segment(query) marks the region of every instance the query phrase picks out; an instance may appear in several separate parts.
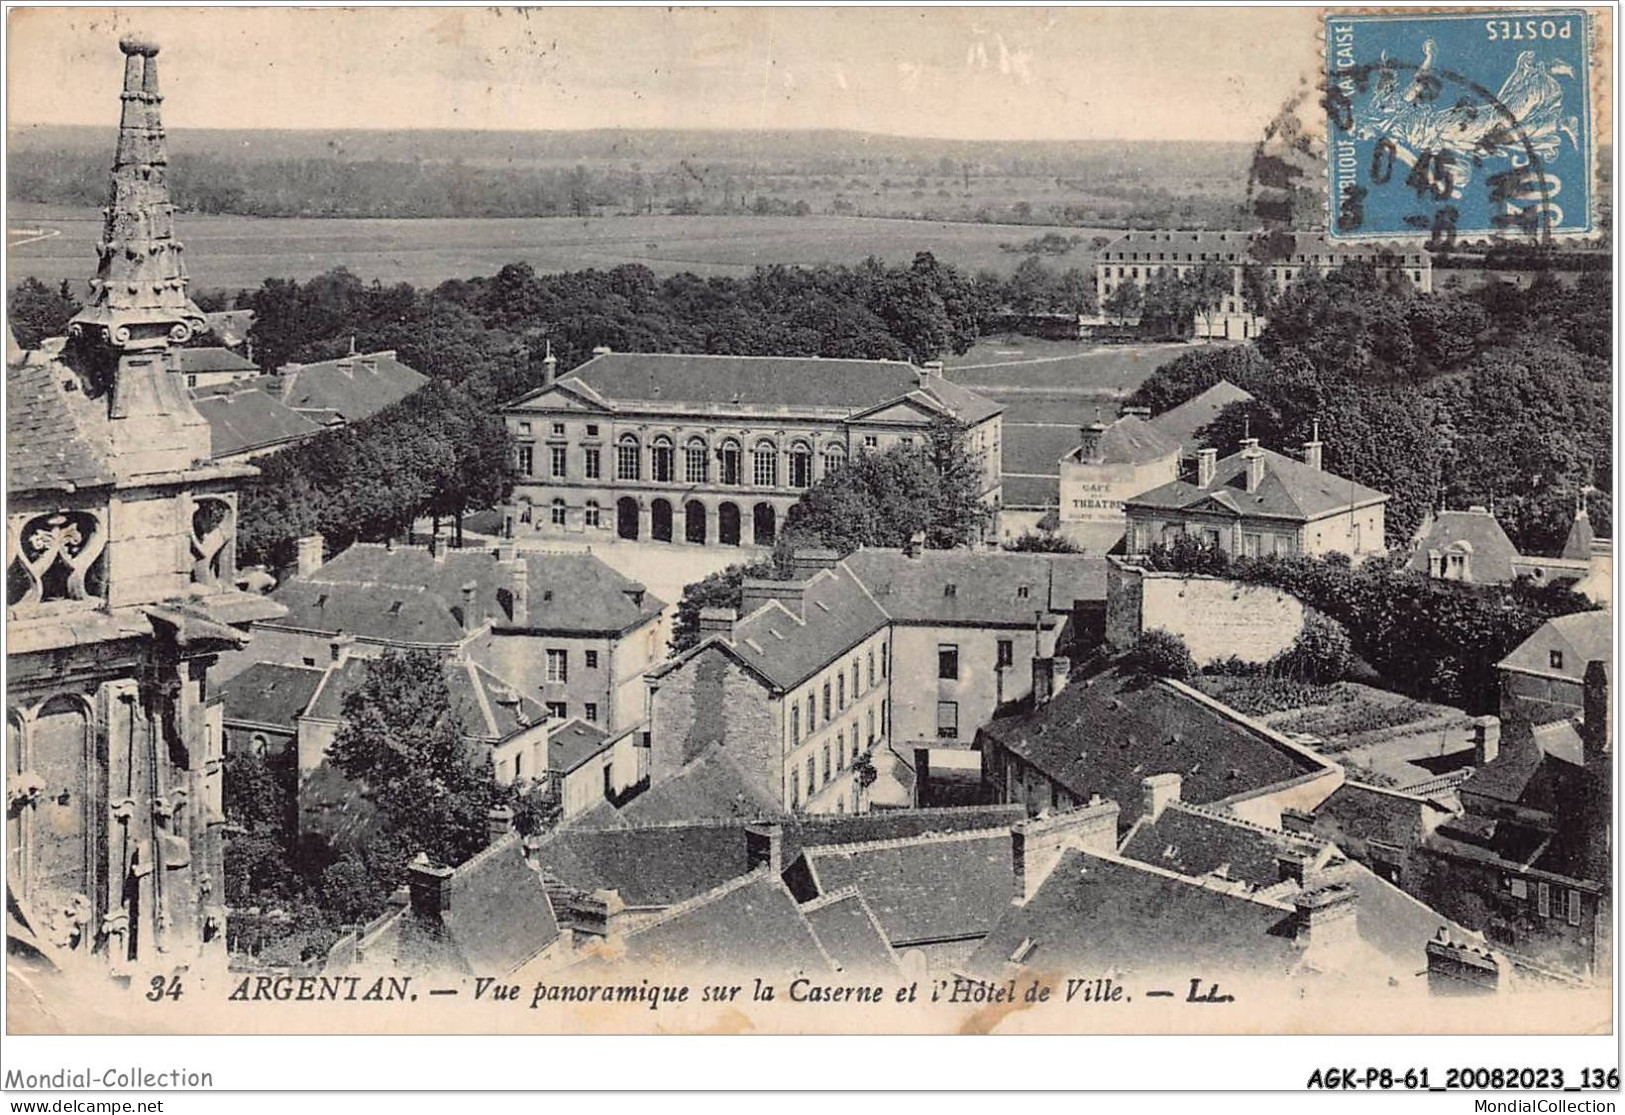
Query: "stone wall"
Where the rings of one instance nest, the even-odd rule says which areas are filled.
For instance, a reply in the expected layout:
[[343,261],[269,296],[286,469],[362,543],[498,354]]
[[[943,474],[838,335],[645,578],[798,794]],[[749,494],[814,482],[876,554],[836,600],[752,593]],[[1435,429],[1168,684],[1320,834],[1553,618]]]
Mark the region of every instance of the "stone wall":
[[1163,629],[1183,637],[1198,665],[1234,655],[1253,663],[1264,663],[1290,646],[1304,627],[1307,608],[1294,596],[1269,586],[1245,584],[1220,578],[1148,570],[1114,559],[1109,564],[1107,608],[1107,640],[1113,651],[1129,650],[1144,630]]
[[651,697],[651,783],[659,783],[715,743],[723,742],[736,764],[779,801],[784,799],[782,736],[777,701],[772,699],[765,684],[722,650],[714,646],[696,654],[658,680]]

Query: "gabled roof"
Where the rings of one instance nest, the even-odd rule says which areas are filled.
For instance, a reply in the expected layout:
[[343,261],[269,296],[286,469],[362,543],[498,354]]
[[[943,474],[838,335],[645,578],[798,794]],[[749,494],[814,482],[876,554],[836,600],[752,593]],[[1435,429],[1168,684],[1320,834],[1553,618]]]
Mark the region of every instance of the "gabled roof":
[[[1546,622],[1498,664],[1501,669],[1567,678],[1577,682],[1583,681],[1588,662],[1595,660],[1610,662],[1612,658],[1612,623],[1610,611],[1592,610],[1556,617]],[[1550,654],[1554,650],[1562,652],[1562,666],[1552,666]]]
[[1264,460],[1264,476],[1256,492],[1246,491],[1247,458],[1241,451],[1218,461],[1212,481],[1203,487],[1186,480],[1173,481],[1125,501],[1128,509],[1167,510],[1223,510],[1240,517],[1259,516],[1305,522],[1389,499],[1387,495],[1271,450],[1258,449]]
[[[443,666],[453,715],[465,740],[495,743],[546,720],[548,714],[544,708],[486,669],[460,657],[446,659]],[[364,682],[372,659],[351,656],[327,669],[304,714],[314,720],[337,721],[342,720],[344,697]]]
[[743,821],[661,824],[591,830],[567,826],[556,829],[532,847],[532,857],[543,875],[582,891],[615,890],[629,907],[665,907],[681,903],[749,872]]
[[1105,558],[1071,554],[1016,553],[1004,551],[922,550],[914,558],[899,550],[860,550],[848,556],[843,563],[891,619],[904,623],[1032,626],[1035,611],[1066,615],[1081,601],[1105,601],[1107,568]]
[[351,355],[339,359],[308,364],[287,364],[278,369],[280,398],[288,406],[299,410],[335,412],[347,423],[357,422],[405,398],[428,381],[428,377],[398,360],[394,349],[376,353]]
[[694,759],[617,810],[606,803],[583,816],[580,823],[595,823],[601,819],[631,824],[702,820],[737,819],[753,820],[786,816],[777,802],[758,782],[741,771],[724,745],[718,742],[710,746]]
[[807,847],[830,847],[842,845],[916,839],[927,836],[979,832],[1008,834],[1011,825],[1026,819],[1025,806],[1017,804],[874,810],[863,814],[802,814],[782,823],[782,859],[788,865]]
[[809,883],[818,896],[852,888],[863,896],[893,947],[900,948],[939,942],[973,939],[986,933],[1010,901],[1013,885],[1011,837],[1005,828],[849,844],[805,847],[787,873],[804,889]]
[[1181,444],[1159,430],[1157,426],[1134,415],[1125,415],[1119,417],[1100,431],[1093,452],[1085,456],[1081,445],[1074,446],[1063,459],[1065,464],[1140,464],[1170,456],[1179,452]]
[[518,970],[560,937],[554,911],[540,880],[525,860],[519,836],[510,832],[455,869],[445,885],[446,908],[438,914],[422,911],[410,905],[372,929],[360,940],[357,966],[370,969],[387,967],[415,973],[502,976]]
[[800,911],[823,949],[841,972],[849,976],[895,975],[899,970],[896,956],[877,919],[860,893],[852,889],[832,893],[801,905]]
[[1032,765],[1082,801],[1096,794],[1123,804],[1122,826],[1139,816],[1143,778],[1165,772],[1182,775],[1182,800],[1204,806],[1299,779],[1333,772],[1335,768],[1265,728],[1175,682],[1142,677],[1130,671],[1115,670],[1068,686],[1039,709],[993,720],[977,734],[985,749],[992,742]]
[[1561,555],[1564,559],[1579,560],[1587,560],[1591,558],[1596,541],[1596,537],[1586,509],[1582,507],[1577,512],[1566,539]]
[[1470,553],[1470,574],[1472,582],[1488,584],[1510,582],[1516,575],[1514,564],[1519,558],[1518,552],[1492,513],[1482,507],[1462,511],[1442,511],[1435,514],[1421,536],[1408,566],[1411,570],[1425,574],[1430,573],[1430,557],[1433,552],[1457,551]]
[[650,676],[661,677],[701,654],[725,652],[768,683],[782,690],[791,689],[885,625],[889,618],[844,562],[817,572],[806,582],[799,616],[777,600],[762,605],[738,621],[732,635],[714,634],[677,658],[652,671]]
[[1432,799],[1386,788],[1346,781],[1314,809],[1314,831],[1363,862],[1371,858],[1369,844],[1376,842],[1400,849],[1409,849],[1439,822],[1451,814],[1452,810]]
[[314,668],[257,662],[214,689],[222,699],[224,720],[227,724],[242,723],[280,727],[292,732],[297,728],[296,720],[309,706],[325,675],[325,671]]
[[6,369],[7,491],[57,490],[111,483],[112,473],[105,441],[93,438],[81,426],[81,417],[91,418],[77,376],[63,364],[40,353],[30,353],[23,364]]
[[1235,403],[1254,401],[1255,396],[1225,379],[1190,399],[1158,415],[1151,420],[1151,425],[1188,453],[1193,453],[1205,444],[1198,435],[1222,413],[1225,408]]
[[258,376],[258,366],[227,347],[197,347],[176,349],[181,372],[189,374],[233,372]]
[[240,453],[272,448],[306,439],[320,433],[323,427],[305,415],[288,407],[277,398],[252,385],[227,384],[197,390],[193,396],[193,406],[210,424],[211,455],[217,459]]
[[578,718],[554,728],[548,735],[548,770],[561,774],[568,774],[590,759],[603,752],[612,742],[609,733]]
[[[463,609],[463,585],[474,583],[481,616],[501,629],[511,628],[502,593],[511,589],[512,575],[489,549],[451,550],[438,559],[423,548],[357,543],[308,575],[292,577],[271,595],[290,611],[277,625],[331,633],[343,632],[383,643],[452,645],[468,635],[452,609]],[[528,597],[526,629],[581,632],[622,632],[657,618],[665,603],[591,554],[547,554],[519,551],[527,572]]]
[[255,312],[251,310],[230,310],[204,313],[204,318],[210,333],[225,346],[236,346],[247,340],[249,332],[255,321]]
[[719,971],[753,971],[827,973],[837,969],[782,881],[766,867],[722,885],[664,913],[659,919],[626,935],[618,961],[637,970],[650,972]]
[[[902,362],[797,357],[633,353],[599,354],[559,381],[563,386],[582,385],[614,407],[648,404],[822,411],[841,416],[855,415],[918,393],[964,422],[975,423],[1000,412],[1003,408],[978,394]],[[510,405],[521,405],[548,389],[543,389]]]
[[1120,849],[1124,857],[1185,875],[1198,877],[1212,875],[1244,882],[1255,888],[1269,888],[1281,882],[1281,856],[1294,855],[1322,864],[1335,851],[1325,841],[1272,829],[1181,802],[1171,802],[1156,821],[1141,817]]

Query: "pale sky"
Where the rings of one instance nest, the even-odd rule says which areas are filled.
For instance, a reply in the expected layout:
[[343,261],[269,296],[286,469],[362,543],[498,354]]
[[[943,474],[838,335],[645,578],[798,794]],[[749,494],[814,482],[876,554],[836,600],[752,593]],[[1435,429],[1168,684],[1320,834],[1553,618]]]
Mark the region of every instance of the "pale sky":
[[168,127],[583,129],[603,127],[842,129],[945,138],[1257,140],[1266,122],[1317,65],[1317,22],[1314,8],[561,8],[468,8],[12,9],[7,60],[10,123],[114,124],[122,62],[115,41],[133,29],[158,40]]

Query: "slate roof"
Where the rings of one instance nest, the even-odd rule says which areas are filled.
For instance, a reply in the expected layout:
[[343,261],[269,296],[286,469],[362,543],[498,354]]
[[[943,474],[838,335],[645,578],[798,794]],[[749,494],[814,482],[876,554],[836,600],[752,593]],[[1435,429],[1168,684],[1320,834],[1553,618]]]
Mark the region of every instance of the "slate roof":
[[[461,642],[467,635],[452,610],[463,608],[462,586],[473,581],[482,615],[504,630],[512,629],[499,593],[510,586],[510,573],[501,567],[494,549],[451,550],[438,560],[423,547],[388,548],[381,544],[357,543],[309,575],[292,577],[271,595],[290,612],[276,625],[330,633],[344,632],[383,643],[452,645]],[[547,554],[519,551],[528,571],[528,630],[620,633],[657,618],[665,603],[591,554]]]
[[895,954],[878,921],[860,893],[856,889],[836,892],[801,905],[800,910],[823,949],[841,972],[850,976],[894,975],[900,970]]
[[1514,565],[1520,555],[1493,515],[1484,508],[1473,508],[1465,511],[1442,511],[1433,515],[1417,543],[1416,549],[1408,564],[1409,569],[1424,574],[1430,572],[1430,552],[1457,549],[1470,553],[1470,576],[1472,582],[1490,584],[1509,582],[1517,575]]
[[[486,669],[462,657],[445,660],[444,671],[453,711],[465,740],[497,742],[546,720],[548,714],[544,708]],[[351,655],[328,669],[307,707],[307,715],[313,719],[335,721],[342,719],[344,697],[364,682],[372,659]]]
[[[76,375],[60,363],[31,353],[25,363],[6,369],[7,491],[60,490],[66,485],[81,487],[111,483],[113,473],[104,448],[81,429],[78,411],[84,409]],[[80,405],[71,404],[63,383],[72,381]]]
[[[1379,256],[1384,249],[1379,245],[1330,240],[1324,233],[1296,232],[1278,242],[1279,234],[1234,230],[1129,230],[1102,249],[1101,260],[1112,258],[1123,252],[1204,251],[1235,255],[1236,259],[1223,262],[1244,263],[1254,259],[1253,246],[1261,241],[1275,251],[1262,259],[1263,264],[1290,265],[1301,262],[1306,255],[1364,258]],[[1168,263],[1186,261],[1169,259]]]
[[[801,357],[633,353],[608,353],[593,357],[560,381],[586,385],[595,396],[612,403],[650,402],[764,409],[783,408],[834,412],[847,417],[914,395],[930,408],[943,410],[972,425],[1002,411],[1001,405],[939,376],[929,376],[905,362]],[[537,391],[518,404],[540,395]]]
[[591,830],[567,826],[556,829],[532,847],[532,857],[544,875],[581,891],[615,890],[630,907],[666,907],[680,903],[748,873],[744,822],[717,822],[649,825]]
[[[1024,479],[1030,476],[1043,476],[1058,481],[1061,460],[1077,449],[1079,441],[1079,427],[1075,424],[1055,425],[1019,424],[1011,423],[1005,432],[1001,447],[1001,469],[1006,485],[1013,479]],[[1053,503],[1054,488],[1052,484],[1051,493]]]
[[[1593,660],[1612,661],[1612,623],[1610,611],[1593,610],[1556,617],[1546,622],[1498,664],[1499,668],[1548,676],[1559,676],[1582,683],[1588,663]],[[1563,665],[1556,669],[1550,664],[1551,650],[1563,651]]]
[[910,809],[875,810],[862,814],[811,814],[799,815],[782,823],[782,862],[788,866],[806,847],[825,847],[882,841],[907,840],[926,836],[979,832],[1008,834],[1010,826],[1027,818],[1025,806],[1013,804]]
[[1225,380],[1221,381],[1190,399],[1158,415],[1150,423],[1166,437],[1180,446],[1188,454],[1205,446],[1198,434],[1216,419],[1226,407],[1235,403],[1255,401],[1251,393]]
[[228,347],[197,347],[176,349],[181,372],[189,374],[234,372],[258,375],[259,367]]
[[596,823],[602,820],[632,824],[640,824],[707,819],[740,819],[753,820],[786,816],[776,801],[753,779],[740,770],[724,746],[719,742],[710,746],[694,759],[617,810],[606,803],[581,817],[580,823]]
[[994,744],[1026,761],[1083,801],[1096,794],[1124,805],[1119,825],[1125,827],[1140,815],[1142,778],[1166,772],[1182,775],[1182,800],[1201,806],[1335,769],[1275,734],[1174,683],[1118,670],[1070,684],[1041,708],[993,720],[977,734],[983,749]]
[[1093,453],[1085,459],[1082,445],[1076,445],[1064,458],[1068,463],[1105,464],[1138,464],[1170,456],[1179,452],[1181,444],[1161,431],[1156,426],[1133,415],[1123,415],[1101,430]]
[[1005,828],[861,843],[805,847],[786,874],[799,898],[808,898],[807,884],[820,896],[853,887],[863,896],[893,947],[902,948],[930,943],[973,939],[985,934],[1011,900],[1013,888],[1012,839]]
[[256,316],[254,310],[231,310],[227,311],[205,312],[204,317],[211,334],[225,345],[234,346],[243,343],[247,338]]
[[1354,781],[1346,781],[1314,809],[1314,830],[1362,862],[1370,859],[1369,844],[1374,841],[1407,850],[1419,842],[1425,831],[1453,812],[1445,806],[1427,798],[1381,787],[1370,786]]
[[1002,505],[1008,509],[1042,510],[1059,507],[1059,479],[1058,472],[1054,475],[1035,476],[1003,474],[1001,478]]
[[732,635],[716,634],[650,673],[651,677],[660,677],[697,656],[721,648],[774,686],[788,691],[888,623],[887,615],[844,563],[820,570],[806,581],[800,616],[775,600],[759,607],[737,622]]
[[1285,854],[1301,855],[1312,861],[1325,859],[1333,850],[1326,842],[1255,825],[1174,801],[1154,823],[1143,816],[1121,846],[1122,856],[1188,876],[1215,875],[1245,882],[1256,888],[1267,888],[1282,882],[1280,859]]
[[253,664],[215,689],[223,701],[223,716],[226,723],[243,723],[274,726],[293,731],[297,728],[296,720],[309,706],[326,673],[316,668],[260,662]]
[[270,448],[302,440],[321,432],[323,427],[256,387],[235,383],[197,389],[193,395],[193,406],[210,424],[211,455],[217,459],[244,452]]
[[[1014,553],[1005,551],[923,550],[914,558],[899,550],[863,550],[848,555],[843,564],[854,574],[888,616],[898,622],[931,625],[970,624],[985,626],[1006,624],[1031,628],[1035,609],[1068,615],[1079,601],[1105,601],[1108,564],[1104,558],[1071,554]],[[1028,596],[1021,596],[1019,589],[1027,585]]]
[[580,719],[572,720],[552,730],[548,736],[548,770],[562,774],[568,774],[590,759],[604,751],[612,741],[609,733]]
[[389,967],[414,973],[502,976],[518,970],[559,938],[559,929],[551,903],[538,877],[526,862],[518,835],[510,832],[455,869],[447,885],[447,908],[436,916],[408,906],[361,939],[359,965],[368,968]]
[[1217,461],[1213,480],[1202,488],[1187,480],[1175,480],[1125,501],[1127,509],[1178,511],[1193,508],[1226,512],[1239,517],[1268,517],[1304,522],[1347,510],[1352,506],[1363,506],[1389,499],[1385,494],[1268,449],[1258,449],[1264,459],[1264,476],[1256,492],[1246,492],[1247,460],[1241,451]]
[[768,869],[763,868],[725,884],[671,910],[652,923],[626,935],[619,959],[624,965],[646,972],[724,970],[825,973],[837,970],[782,881]]
[[1588,511],[1582,507],[1577,512],[1566,539],[1561,555],[1564,559],[1577,560],[1590,560],[1597,540],[1594,529],[1589,519]]
[[351,355],[339,359],[307,364],[287,364],[278,369],[278,392],[282,401],[294,409],[337,413],[347,424],[359,421],[405,398],[428,381],[428,377],[398,360],[394,349],[376,353]]

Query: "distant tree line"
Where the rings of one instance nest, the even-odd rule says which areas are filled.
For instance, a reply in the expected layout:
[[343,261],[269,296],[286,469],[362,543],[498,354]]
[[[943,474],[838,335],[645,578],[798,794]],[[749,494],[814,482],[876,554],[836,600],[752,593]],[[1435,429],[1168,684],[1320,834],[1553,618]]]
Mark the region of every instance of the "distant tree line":
[[1323,277],[1310,270],[1268,306],[1269,323],[1256,346],[1194,350],[1156,371],[1127,402],[1161,412],[1226,379],[1248,390],[1258,401],[1227,408],[1204,434],[1221,451],[1232,451],[1245,429],[1269,447],[1292,454],[1319,428],[1326,469],[1392,495],[1386,514],[1389,546],[1407,547],[1430,509],[1490,505],[1514,542],[1525,554],[1554,553],[1561,548],[1582,491],[1587,488],[1593,525],[1603,535],[1611,529],[1612,423],[1611,392],[1611,277],[1587,272],[1573,288],[1542,275],[1526,289],[1498,282],[1470,291],[1417,292],[1406,281],[1390,282],[1364,263],[1351,263]]

